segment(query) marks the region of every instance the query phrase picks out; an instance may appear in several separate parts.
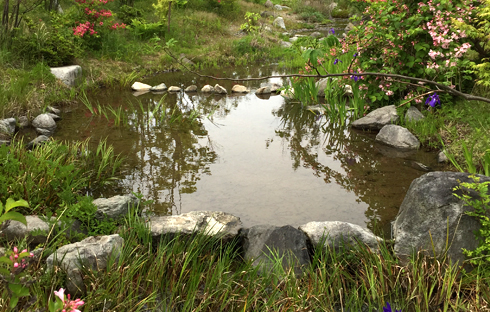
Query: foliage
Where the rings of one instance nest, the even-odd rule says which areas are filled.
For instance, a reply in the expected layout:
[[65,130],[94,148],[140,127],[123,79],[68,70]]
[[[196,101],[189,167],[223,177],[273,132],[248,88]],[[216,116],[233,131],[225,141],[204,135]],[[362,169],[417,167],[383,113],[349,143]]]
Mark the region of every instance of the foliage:
[[127,24],[131,24],[133,20],[141,20],[143,16],[143,12],[141,10],[129,5],[124,5],[119,8],[119,12],[117,13],[117,17],[122,20],[123,23]]
[[17,212],[13,211],[10,211],[14,208],[19,207],[29,207],[28,203],[24,200],[20,200],[16,201],[12,198],[8,198],[4,206],[0,200],[0,225],[1,227],[2,223],[8,220],[14,220],[22,223],[26,225],[27,225],[25,217],[21,214]]
[[467,33],[469,37],[473,39],[474,43],[474,49],[479,55],[479,62],[471,62],[469,65],[474,72],[477,78],[476,83],[486,88],[490,88],[490,0],[485,0],[481,2],[478,12],[472,21],[466,21],[456,18],[452,20],[456,27]]
[[131,31],[135,36],[141,40],[147,40],[153,37],[163,35],[165,32],[165,25],[161,21],[153,23],[150,23],[136,19],[133,19],[131,25]]
[[[463,56],[471,47],[467,32],[455,30],[451,22],[454,17],[469,22],[474,7],[472,3],[466,0],[447,1],[441,0],[415,2],[368,0],[364,15],[369,16],[368,20],[360,21],[360,26],[351,31],[343,44],[342,50],[333,51],[337,55],[344,52],[348,49],[352,49],[358,52],[359,56],[353,65],[353,69],[361,73],[365,71],[388,73],[395,73],[438,81],[450,87],[462,90],[471,86],[472,77],[470,72],[465,69],[469,64],[469,60]],[[389,102],[391,96],[396,95],[402,97],[412,92],[414,96],[428,90],[422,85],[400,84],[392,79],[386,79],[365,77],[368,90],[368,96],[371,101]]]
[[260,17],[259,13],[246,12],[245,17],[245,23],[240,26],[240,29],[246,32],[247,33],[252,33],[258,31],[260,27],[257,22]]
[[17,310],[20,297],[21,298],[30,296],[29,286],[34,282],[25,270],[30,263],[25,259],[34,257],[33,253],[27,252],[27,249],[20,251],[15,246],[12,250],[8,250],[5,256],[0,257],[0,263],[4,264],[8,267],[0,267],[0,285],[6,284],[1,293],[3,298],[8,299],[8,305],[10,309]]
[[452,194],[462,200],[465,204],[474,208],[474,211],[466,211],[467,215],[477,218],[481,225],[480,229],[475,234],[480,245],[474,250],[463,249],[463,253],[470,258],[470,263],[477,265],[488,266],[490,259],[490,217],[489,219],[490,199],[489,188],[490,182],[480,182],[480,177],[473,175],[468,176],[474,181],[472,182],[460,182],[460,185],[454,188],[453,191],[462,191],[462,195],[455,193]]
[[34,210],[41,214],[50,211],[54,213],[59,206],[75,204],[83,190],[95,189],[113,180],[121,164],[121,157],[114,155],[113,148],[107,147],[103,141],[98,146],[97,151],[93,152],[89,149],[89,141],[64,145],[58,142],[49,142],[31,151],[26,150],[22,141],[13,141],[10,146],[0,145],[0,201],[10,197],[18,198],[23,197],[31,204],[32,209],[23,209],[21,213],[32,214]]
[[69,33],[64,25],[67,22],[57,14],[52,13],[50,23],[54,26],[50,27],[44,22],[35,23],[26,17],[25,22],[28,31],[23,32],[12,39],[12,48],[27,61],[34,62],[41,60],[49,66],[61,66],[73,64],[75,58],[79,56],[81,52],[75,42],[75,38]]

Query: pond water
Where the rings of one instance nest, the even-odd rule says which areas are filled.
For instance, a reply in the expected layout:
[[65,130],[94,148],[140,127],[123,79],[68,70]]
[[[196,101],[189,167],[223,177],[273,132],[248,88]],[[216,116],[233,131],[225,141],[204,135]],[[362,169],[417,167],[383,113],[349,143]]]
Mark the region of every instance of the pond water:
[[[81,140],[91,137],[94,143],[104,139],[126,158],[127,171],[117,187],[105,190],[93,195],[106,197],[133,191],[143,194],[144,198],[153,201],[151,207],[157,214],[178,214],[195,210],[214,210],[228,212],[241,218],[245,226],[267,223],[277,225],[298,225],[311,221],[346,221],[387,233],[412,180],[425,173],[412,167],[415,160],[437,170],[436,154],[420,151],[404,158],[396,158],[374,140],[376,134],[354,130],[329,123],[326,117],[319,118],[311,112],[302,108],[300,103],[287,102],[279,95],[261,99],[254,94],[221,96],[198,93],[155,94],[148,93],[137,96],[127,89],[105,89],[88,96],[93,106],[121,108],[128,120],[117,126],[117,120],[110,112],[107,118],[92,114],[82,103],[63,115],[54,138],[62,140]],[[216,85],[217,81],[182,72],[161,74],[142,81],[154,86],[162,82],[169,85],[185,86],[196,84],[199,89],[206,84]],[[214,70],[209,72],[215,76],[254,77],[277,74],[271,66],[237,71]],[[260,81],[242,83],[253,91],[260,87]],[[219,83],[228,90],[237,82],[224,81]],[[270,78],[269,82],[288,82]],[[193,115],[197,111],[200,117]]]

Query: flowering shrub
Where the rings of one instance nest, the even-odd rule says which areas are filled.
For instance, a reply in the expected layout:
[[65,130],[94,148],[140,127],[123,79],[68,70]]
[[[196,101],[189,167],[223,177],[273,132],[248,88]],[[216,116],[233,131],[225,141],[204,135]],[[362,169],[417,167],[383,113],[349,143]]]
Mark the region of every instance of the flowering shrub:
[[109,10],[100,8],[109,2],[114,0],[75,0],[82,13],[80,18],[86,22],[76,22],[78,25],[73,28],[73,35],[82,39],[84,43],[95,49],[100,48],[100,40],[95,40],[101,38],[101,31],[108,29],[113,29],[126,28],[126,24],[122,23],[115,23],[112,12]]
[[[360,73],[367,71],[398,74],[438,81],[452,88],[464,86],[464,80],[472,80],[471,74],[463,68],[469,65],[469,61],[463,57],[473,44],[469,42],[467,34],[464,30],[455,29],[452,23],[453,19],[470,23],[476,7],[471,0],[420,0],[420,2],[395,0],[357,0],[368,3],[364,13],[370,20],[360,22],[360,26],[349,32],[348,37],[342,41],[342,51],[335,51],[334,56],[352,50],[359,51],[359,56],[354,62],[352,68]],[[398,84],[392,79],[387,79],[367,77],[369,90],[368,95],[371,101],[388,100],[393,94],[416,96],[425,87],[411,84]]]
[[1,277],[0,281],[5,281],[8,287],[3,287],[2,298],[10,298],[9,307],[12,309],[16,308],[20,298],[30,296],[29,286],[33,282],[27,278],[27,274],[25,270],[28,265],[27,258],[32,258],[34,255],[25,249],[19,252],[18,248],[14,247],[12,251],[7,251],[6,256],[0,257],[0,263],[5,263],[8,268],[0,267],[0,273]]

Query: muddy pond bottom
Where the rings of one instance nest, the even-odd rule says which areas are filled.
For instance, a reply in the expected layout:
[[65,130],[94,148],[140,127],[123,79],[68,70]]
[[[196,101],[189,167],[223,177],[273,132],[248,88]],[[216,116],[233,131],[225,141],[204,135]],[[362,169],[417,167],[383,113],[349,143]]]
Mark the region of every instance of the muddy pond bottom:
[[[252,92],[260,86],[260,82],[244,84],[253,91],[244,95],[206,95],[201,93],[145,94],[136,97],[128,90],[104,90],[89,96],[90,105],[120,110],[124,117],[116,117],[116,113],[101,114],[93,113],[83,104],[64,114],[54,138],[64,140],[82,140],[89,137],[94,144],[103,138],[125,157],[126,173],[117,186],[94,193],[95,197],[137,192],[142,194],[144,199],[154,201],[150,206],[157,214],[178,214],[196,210],[224,211],[240,217],[245,226],[264,224],[297,226],[312,221],[344,221],[367,227],[379,233],[389,234],[390,226],[412,181],[426,172],[417,169],[417,162],[438,170],[435,154],[422,151],[400,157],[374,141],[375,133],[357,131],[331,123],[325,116],[319,117],[298,103],[285,101],[280,95],[261,99]],[[174,73],[155,77],[143,82],[154,85],[164,82],[168,85],[198,85],[199,89],[205,84],[215,85],[215,81]],[[231,91],[232,82],[219,83]],[[279,78],[268,81],[282,82]]]

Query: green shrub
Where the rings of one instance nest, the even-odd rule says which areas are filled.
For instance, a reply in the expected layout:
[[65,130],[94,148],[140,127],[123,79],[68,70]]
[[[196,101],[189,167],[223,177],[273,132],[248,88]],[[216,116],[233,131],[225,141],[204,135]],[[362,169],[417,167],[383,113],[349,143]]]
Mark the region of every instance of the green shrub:
[[131,24],[133,20],[141,20],[143,16],[143,12],[140,10],[131,6],[126,5],[122,5],[124,6],[121,6],[119,10],[121,10],[117,13],[117,17],[124,23],[130,25]]

